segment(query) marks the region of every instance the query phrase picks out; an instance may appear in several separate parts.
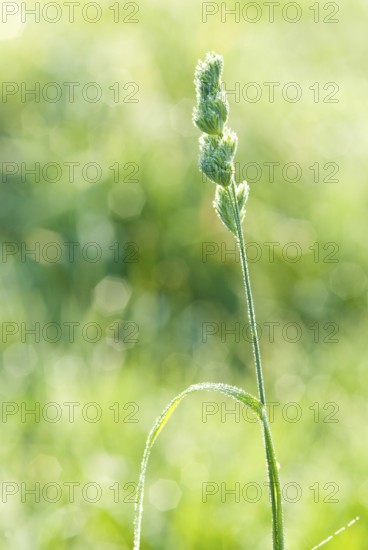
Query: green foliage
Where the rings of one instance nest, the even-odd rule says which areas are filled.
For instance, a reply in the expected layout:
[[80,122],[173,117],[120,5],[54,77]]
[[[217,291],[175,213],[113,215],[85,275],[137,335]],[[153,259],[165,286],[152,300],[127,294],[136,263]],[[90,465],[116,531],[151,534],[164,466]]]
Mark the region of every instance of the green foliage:
[[[3,338],[0,343],[2,401],[33,408],[57,401],[63,416],[56,424],[28,413],[23,423],[20,410],[2,422],[2,477],[34,490],[36,482],[58,482],[63,490],[61,501],[35,503],[31,493],[22,503],[20,491],[3,503],[0,521],[1,548],[15,550],[31,544],[38,550],[131,550],[133,505],[126,502],[125,483],[137,481],[144,444],[151,424],[163,403],[191,384],[203,380],[226,381],[256,394],[249,334],[232,237],[209,206],[216,186],[201,184],[197,166],[197,133],[190,120],[194,101],[192,68],[208,44],[226,57],[226,87],[231,105],[231,125],[239,137],[236,165],[237,182],[247,178],[252,194],[245,227],[252,261],[250,267],[255,296],[269,400],[277,402],[272,429],[284,482],[298,482],[303,493],[298,503],[285,502],[290,549],[310,549],[358,514],[363,520],[329,543],[334,550],[365,548],[368,536],[366,479],[368,429],[364,421],[368,375],[366,351],[368,257],[365,228],[368,198],[365,68],[368,3],[341,4],[337,24],[323,24],[328,12],[320,4],[320,23],[313,23],[314,12],[303,7],[303,18],[295,24],[280,20],[281,6],[275,8],[275,23],[261,19],[258,23],[236,22],[233,14],[222,24],[220,11],[202,24],[198,2],[139,2],[138,23],[113,23],[110,2],[101,4],[104,13],[98,23],[88,23],[78,16],[69,24],[67,6],[56,25],[30,15],[22,25],[19,10],[0,29],[14,38],[1,40],[3,81],[18,83],[20,92],[9,95],[0,112],[3,171],[1,185],[0,222],[4,256],[1,269]],[[178,410],[181,436],[165,434],[150,459],[150,474],[175,480],[183,495],[174,509],[161,513],[148,491],[141,546],[151,550],[249,548],[261,550],[270,546],[268,498],[263,485],[265,471],[258,426],[230,416],[224,424],[219,412],[202,425],[195,397]],[[257,504],[213,497],[204,505],[201,501],[201,483],[209,479],[230,484],[256,481],[262,485],[262,498]],[[21,99],[22,82],[29,92],[39,85],[52,100],[58,83],[63,93],[60,101]],[[99,502],[89,503],[80,497],[85,482],[99,482],[104,494]],[[301,101],[289,104],[281,95],[289,80],[298,82],[303,92]],[[102,420],[91,424],[82,418],[82,407],[94,401],[102,407]],[[83,86],[93,81],[101,88],[103,98],[95,103],[82,99]],[[128,297],[122,304],[118,292],[100,292],[101,281],[124,283]],[[285,420],[285,403],[297,402],[303,414],[299,422]],[[255,103],[246,100],[246,83],[257,81],[263,94]],[[81,336],[88,322],[102,329],[96,343]],[[339,83],[338,103],[323,102],[334,88],[322,89],[329,81]],[[338,484],[337,503],[329,504],[324,483]],[[291,183],[285,167],[290,162],[297,163],[301,179]],[[289,323],[299,327],[300,339],[292,343],[285,332]],[[219,330],[203,342],[203,322],[209,322]],[[82,174],[85,163],[98,163],[102,177],[93,182],[94,167]],[[31,172],[41,162],[40,177],[21,175],[21,162]],[[266,82],[277,81],[274,103],[269,103]],[[73,503],[67,498],[66,482],[78,482]],[[77,402],[75,421],[69,423],[66,402]],[[50,322],[49,339],[62,329],[61,339],[52,343],[41,336]],[[124,404],[136,402],[140,411],[130,419]],[[215,252],[203,261],[202,251],[209,241]],[[130,5],[119,4],[121,18],[129,19]],[[301,247],[295,262],[293,248],[286,248],[293,240]],[[109,487],[116,483],[121,487],[118,502]],[[18,170],[7,176],[5,163],[15,163]],[[19,330],[14,336],[6,335],[7,322]],[[120,102],[116,102],[111,86],[118,82]],[[309,87],[319,82],[319,103]],[[102,257],[94,262],[95,246],[82,248],[94,242]],[[275,163],[273,180],[269,178],[268,162]],[[318,482],[320,501],[309,488]],[[140,328],[133,339],[128,322]],[[31,333],[40,322],[41,340]],[[120,417],[109,408],[119,402]]]
[[165,408],[156,420],[150,433],[147,439],[142,462],[136,501],[135,511],[134,532],[134,550],[139,550],[141,537],[141,528],[143,512],[143,503],[146,473],[150,454],[154,444],[158,436],[176,408],[186,396],[194,392],[200,391],[217,392],[233,399],[243,405],[247,406],[255,413],[260,421],[263,417],[264,411],[262,403],[257,399],[242,389],[224,384],[208,383],[194,384],[188,388],[173,399]]

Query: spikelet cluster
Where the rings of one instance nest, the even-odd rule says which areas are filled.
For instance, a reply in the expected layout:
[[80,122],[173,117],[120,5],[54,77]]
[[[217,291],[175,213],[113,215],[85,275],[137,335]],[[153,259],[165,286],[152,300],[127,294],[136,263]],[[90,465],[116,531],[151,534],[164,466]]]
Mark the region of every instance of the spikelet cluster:
[[217,185],[216,196],[214,203],[215,210],[226,227],[236,235],[236,224],[234,218],[234,211],[229,194],[226,190],[232,183],[235,187],[234,200],[237,200],[241,222],[245,214],[245,205],[248,195],[249,188],[246,182],[236,185],[234,177],[235,171],[235,164],[234,160],[238,143],[238,139],[236,133],[229,129],[227,125],[229,113],[229,105],[222,85],[223,57],[213,52],[208,52],[204,61],[199,60],[195,72],[195,82],[197,102],[193,112],[193,122],[203,133],[199,140],[199,168],[209,179]]

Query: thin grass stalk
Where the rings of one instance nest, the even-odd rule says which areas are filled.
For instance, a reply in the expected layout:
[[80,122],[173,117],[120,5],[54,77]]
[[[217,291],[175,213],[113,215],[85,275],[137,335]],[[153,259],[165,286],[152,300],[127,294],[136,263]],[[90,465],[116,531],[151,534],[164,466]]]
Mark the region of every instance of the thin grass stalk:
[[[259,397],[262,404],[266,406],[266,400],[262,368],[260,347],[257,330],[255,311],[252,293],[243,232],[236,193],[235,184],[233,180],[228,190],[229,196],[234,208],[234,214],[237,231],[237,241],[239,246],[244,286],[248,310],[248,316],[251,328],[253,353],[254,357]],[[269,493],[271,502],[272,514],[273,536],[273,544],[274,550],[284,550],[284,536],[283,519],[282,500],[278,467],[274,450],[266,409],[264,409],[264,414],[262,418],[263,432],[266,455],[268,477],[269,483]]]

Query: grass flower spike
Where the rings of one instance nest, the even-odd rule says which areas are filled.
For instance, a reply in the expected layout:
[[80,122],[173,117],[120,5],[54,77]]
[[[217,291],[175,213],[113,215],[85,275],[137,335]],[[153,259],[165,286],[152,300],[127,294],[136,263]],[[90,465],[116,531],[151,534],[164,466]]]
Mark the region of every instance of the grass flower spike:
[[237,137],[235,133],[227,131],[223,136],[216,136],[203,134],[200,140],[200,151],[199,166],[203,173],[212,181],[216,184],[226,187],[231,183],[234,172],[234,159],[237,146]]
[[223,92],[221,84],[221,79],[223,67],[223,61],[221,56],[208,53],[204,62],[199,62],[195,72],[195,78],[197,98],[197,104],[193,114],[193,120],[199,129],[207,134],[221,136],[229,113],[229,108],[225,93]]

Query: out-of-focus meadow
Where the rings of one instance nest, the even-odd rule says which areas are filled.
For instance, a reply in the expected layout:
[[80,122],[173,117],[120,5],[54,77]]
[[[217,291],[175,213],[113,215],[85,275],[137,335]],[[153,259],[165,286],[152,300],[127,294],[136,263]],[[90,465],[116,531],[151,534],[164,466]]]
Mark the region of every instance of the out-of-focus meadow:
[[[308,550],[359,515],[360,521],[327,544],[330,550],[366,548],[367,482],[367,229],[367,65],[365,47],[368,6],[361,3],[299,3],[300,21],[295,7],[275,6],[274,23],[264,2],[243,9],[245,3],[150,2],[76,4],[73,23],[68,3],[41,4],[40,22],[24,11],[35,4],[4,3],[0,30],[2,98],[1,109],[1,358],[0,546],[7,550],[120,550],[132,548],[134,493],[147,431],[165,404],[188,385],[202,381],[220,381],[257,393],[240,269],[233,241],[213,212],[214,185],[202,178],[197,169],[198,132],[190,123],[195,98],[192,75],[198,59],[211,49],[225,56],[224,81],[230,97],[230,126],[239,134],[238,170],[251,184],[245,227],[260,335],[268,401],[274,402],[272,426],[284,492],[287,549]],[[170,421],[153,452],[147,479],[142,549],[266,549],[271,547],[271,522],[260,428],[231,402],[206,393],[189,397]],[[238,10],[239,21],[224,11],[224,6]]]

